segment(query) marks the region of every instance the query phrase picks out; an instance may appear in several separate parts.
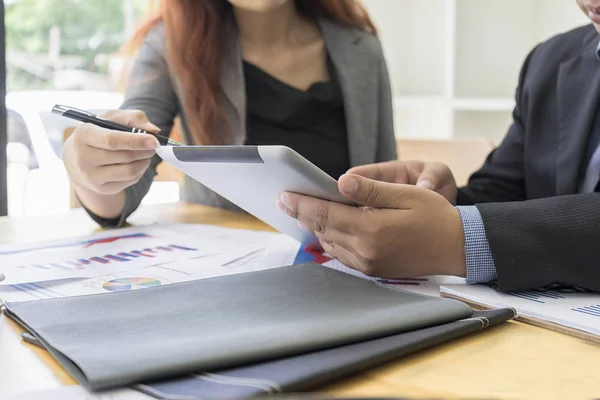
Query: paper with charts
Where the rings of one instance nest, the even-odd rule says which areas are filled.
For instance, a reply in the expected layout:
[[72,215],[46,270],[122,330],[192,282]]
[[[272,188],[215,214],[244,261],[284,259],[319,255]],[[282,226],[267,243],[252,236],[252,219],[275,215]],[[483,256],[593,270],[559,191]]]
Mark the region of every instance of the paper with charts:
[[[386,278],[370,277],[354,269],[350,268],[328,255],[309,249],[301,249],[296,241],[281,234],[271,234],[279,237],[276,242],[263,240],[257,232],[252,233],[242,230],[231,230],[238,235],[236,240],[244,241],[255,235],[258,240],[268,244],[260,251],[264,252],[248,255],[245,259],[254,258],[254,266],[259,265],[274,267],[272,264],[283,265],[298,264],[306,262],[314,262],[329,268],[335,269],[361,278],[373,281],[379,284],[393,289],[407,291],[424,295],[439,297],[441,285],[458,284],[466,284],[465,278],[442,275],[407,278]],[[193,234],[198,225],[187,224],[176,227],[178,232]]]
[[[125,235],[152,234],[180,247],[188,246],[193,249],[209,249],[210,252],[195,250],[159,251],[150,254],[156,257],[134,257],[129,261],[121,261],[117,263],[92,263],[89,272],[95,276],[71,277],[61,279],[41,280],[39,276],[32,280],[17,283],[13,278],[7,285],[0,285],[0,300],[14,302],[94,294],[107,294],[120,291],[137,290],[192,280],[261,270],[310,262],[316,262],[326,267],[335,269],[397,289],[435,296],[439,296],[439,285],[443,283],[461,283],[464,279],[448,277],[430,277],[399,279],[380,279],[367,276],[342,264],[329,256],[310,249],[301,248],[298,242],[280,233],[224,228],[198,224],[171,224],[173,225],[120,230],[118,235],[112,233],[52,243],[63,251],[61,259],[65,259],[66,249],[61,245],[91,241],[104,241],[102,249],[92,246],[94,253],[86,257],[85,261],[97,256],[105,260],[113,260],[109,255],[126,258],[118,253],[137,254],[136,250],[149,248],[146,241],[142,246],[133,247],[135,238],[120,241],[112,239]],[[173,257],[172,254],[186,255],[182,258]],[[38,257],[36,266],[41,263]],[[45,258],[45,251],[40,254]]]
[[196,259],[213,255],[226,254],[236,255],[240,253],[254,251],[257,247],[256,243],[236,243],[230,240],[227,234],[222,229],[209,227],[202,230],[196,230],[195,235],[184,235],[166,227],[155,226],[137,227],[99,233],[89,236],[49,242],[27,246],[0,246],[0,270],[5,274],[5,279],[0,285],[6,285],[57,280],[69,278],[85,278],[153,266],[181,260]]
[[501,293],[485,285],[443,285],[441,289],[442,295],[447,294],[453,297],[480,304],[493,307],[512,307],[516,309],[519,316],[550,322],[592,334],[600,337],[600,294],[570,291],[571,292],[552,290],[534,290],[510,293]]
[[[0,286],[0,299],[9,302],[15,302],[95,294],[108,294],[114,292],[136,290],[199,279],[254,271],[291,265],[298,259],[306,259],[297,242],[283,234],[210,227],[202,224],[183,228],[178,233],[193,237],[199,237],[218,234],[223,242],[228,243],[225,248],[213,239],[212,246],[215,253],[210,255],[166,262],[160,264],[113,272],[89,278],[70,279],[30,282]],[[235,249],[228,248],[231,244],[235,244]]]

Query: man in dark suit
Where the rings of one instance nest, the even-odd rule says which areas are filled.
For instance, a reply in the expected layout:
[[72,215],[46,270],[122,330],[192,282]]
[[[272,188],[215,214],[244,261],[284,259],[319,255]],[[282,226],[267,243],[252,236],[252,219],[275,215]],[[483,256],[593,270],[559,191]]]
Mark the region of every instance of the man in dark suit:
[[472,175],[466,187],[457,189],[453,176],[446,166],[438,163],[405,162],[397,161],[354,168],[339,179],[339,189],[345,196],[365,206],[353,207],[289,193],[283,194],[278,205],[286,212],[297,219],[304,228],[316,234],[325,250],[344,263],[369,275],[387,277],[405,277],[435,274],[448,274],[466,277],[468,283],[495,282],[501,291],[532,289],[556,284],[600,291],[600,94],[600,0],[578,0],[579,5],[594,23],[557,36],[535,47],[526,58],[520,74],[512,125],[501,145],[490,154],[481,169]]

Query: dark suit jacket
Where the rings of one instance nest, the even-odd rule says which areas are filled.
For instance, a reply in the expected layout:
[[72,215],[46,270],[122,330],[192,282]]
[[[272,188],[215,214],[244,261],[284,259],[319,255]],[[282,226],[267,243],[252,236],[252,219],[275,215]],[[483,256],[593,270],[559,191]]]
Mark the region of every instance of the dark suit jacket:
[[507,291],[537,288],[553,284],[581,287],[600,291],[600,193],[577,194],[577,184],[586,166],[583,161],[590,133],[594,125],[600,104],[600,62],[594,54],[600,38],[593,26],[588,25],[557,36],[537,46],[526,58],[520,76],[513,115],[514,121],[501,145],[490,154],[481,169],[472,175],[467,186],[459,190],[457,204],[476,204],[481,214],[497,271],[499,290]]

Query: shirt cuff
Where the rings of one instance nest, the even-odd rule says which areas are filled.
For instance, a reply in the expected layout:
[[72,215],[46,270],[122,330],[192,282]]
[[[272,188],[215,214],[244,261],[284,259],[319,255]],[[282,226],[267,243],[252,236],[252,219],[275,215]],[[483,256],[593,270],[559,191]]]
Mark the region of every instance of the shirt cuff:
[[490,247],[487,238],[482,218],[476,206],[457,206],[462,222],[465,239],[466,263],[466,282],[470,284],[473,283],[486,283],[496,280],[497,276],[494,262]]

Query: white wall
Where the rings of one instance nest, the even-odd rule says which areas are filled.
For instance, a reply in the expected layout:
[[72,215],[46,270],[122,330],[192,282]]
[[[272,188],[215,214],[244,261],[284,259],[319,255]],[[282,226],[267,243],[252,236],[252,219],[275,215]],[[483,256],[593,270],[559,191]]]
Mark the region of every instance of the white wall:
[[497,142],[503,137],[509,124],[519,72],[525,57],[536,44],[566,30],[590,23],[573,0],[362,0],[379,30],[390,73],[395,101],[395,116],[397,137],[445,138],[450,137],[485,136]]

